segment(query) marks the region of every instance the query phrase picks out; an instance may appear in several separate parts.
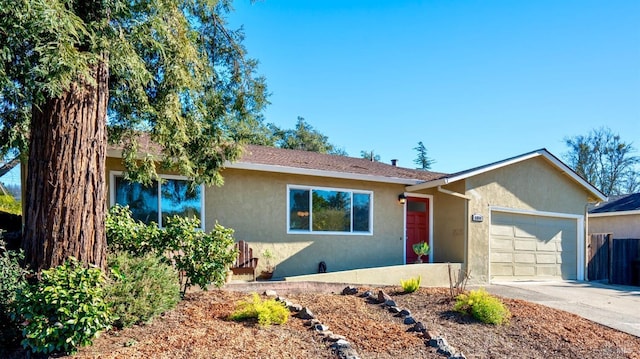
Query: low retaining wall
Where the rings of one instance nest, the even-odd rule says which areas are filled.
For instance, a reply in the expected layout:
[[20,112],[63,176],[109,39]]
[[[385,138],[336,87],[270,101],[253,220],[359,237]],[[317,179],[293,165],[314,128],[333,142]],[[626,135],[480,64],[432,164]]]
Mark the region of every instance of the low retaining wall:
[[313,282],[336,283],[345,283],[367,285],[400,285],[400,281],[413,277],[421,276],[421,286],[426,287],[449,287],[449,264],[453,273],[457,274],[462,267],[461,263],[431,263],[429,264],[413,264],[393,266],[369,268],[335,272],[306,275],[288,277],[282,278],[286,281],[295,282]]

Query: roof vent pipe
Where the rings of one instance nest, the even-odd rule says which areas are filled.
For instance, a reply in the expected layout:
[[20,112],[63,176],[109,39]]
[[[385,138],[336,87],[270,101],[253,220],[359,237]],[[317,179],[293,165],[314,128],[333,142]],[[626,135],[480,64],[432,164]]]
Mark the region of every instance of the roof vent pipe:
[[399,160],[395,159],[391,159],[391,165],[393,166],[397,166],[397,161]]

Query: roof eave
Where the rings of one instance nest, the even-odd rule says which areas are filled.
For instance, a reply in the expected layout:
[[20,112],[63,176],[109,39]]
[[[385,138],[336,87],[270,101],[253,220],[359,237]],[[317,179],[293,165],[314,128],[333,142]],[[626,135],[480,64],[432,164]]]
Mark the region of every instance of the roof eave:
[[590,213],[587,215],[591,218],[604,217],[616,216],[631,215],[640,215],[640,210],[628,210],[626,211],[616,211],[606,212]]

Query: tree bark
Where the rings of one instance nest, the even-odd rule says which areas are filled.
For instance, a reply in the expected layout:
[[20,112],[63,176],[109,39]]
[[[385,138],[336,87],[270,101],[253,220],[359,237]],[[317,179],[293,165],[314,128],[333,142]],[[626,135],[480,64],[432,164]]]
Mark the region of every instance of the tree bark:
[[60,265],[71,256],[86,264],[94,264],[102,269],[106,269],[106,240],[104,223],[106,207],[105,171],[107,142],[106,133],[106,119],[108,95],[108,66],[105,60],[93,67],[94,84],[79,80],[59,97],[47,99],[40,107],[34,106],[32,112],[30,148],[27,167],[25,228],[22,246],[25,252],[26,261],[36,272]]

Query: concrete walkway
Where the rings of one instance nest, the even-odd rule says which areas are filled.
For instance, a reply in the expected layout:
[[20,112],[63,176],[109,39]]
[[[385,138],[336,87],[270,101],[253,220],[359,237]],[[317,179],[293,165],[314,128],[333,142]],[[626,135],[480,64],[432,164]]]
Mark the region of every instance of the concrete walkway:
[[591,282],[561,281],[557,282],[521,282],[493,283],[485,287],[488,292],[504,297],[522,299],[576,314],[590,320],[621,331],[640,337],[640,287],[613,285]]

